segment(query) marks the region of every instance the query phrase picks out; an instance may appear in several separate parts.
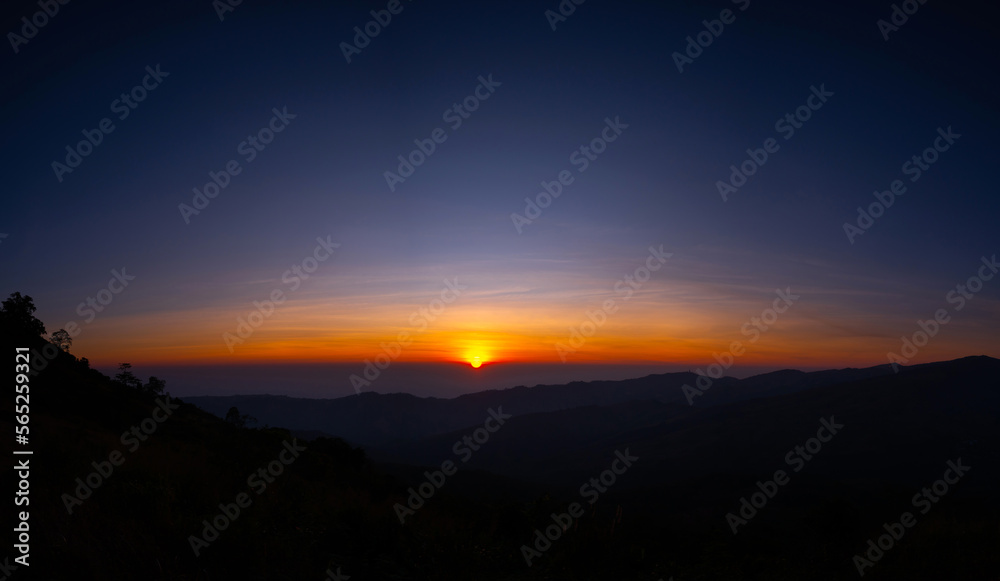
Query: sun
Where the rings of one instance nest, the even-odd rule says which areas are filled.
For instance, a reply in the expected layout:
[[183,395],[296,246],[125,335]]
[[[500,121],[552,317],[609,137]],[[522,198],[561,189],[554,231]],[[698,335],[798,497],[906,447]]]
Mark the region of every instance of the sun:
[[455,360],[458,362],[468,363],[473,369],[479,369],[485,365],[488,366],[497,360],[494,358],[495,353],[485,341],[472,339],[465,343],[460,347]]

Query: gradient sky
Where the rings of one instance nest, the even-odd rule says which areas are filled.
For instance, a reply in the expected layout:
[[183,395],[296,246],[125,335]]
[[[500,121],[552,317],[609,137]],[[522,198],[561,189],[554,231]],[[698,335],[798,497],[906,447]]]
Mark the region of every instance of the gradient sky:
[[[0,222],[0,293],[31,294],[50,333],[74,320],[81,327],[72,351],[98,364],[245,364],[253,362],[363,362],[403,330],[414,335],[398,361],[463,361],[477,354],[488,361],[562,364],[555,346],[609,297],[621,306],[566,363],[652,363],[695,368],[746,336],[740,328],[772,304],[777,287],[802,296],[739,360],[739,366],[837,367],[881,364],[923,320],[945,307],[954,317],[912,361],[922,362],[982,354],[1000,357],[1000,280],[988,282],[959,313],[944,298],[999,250],[997,156],[996,16],[930,0],[885,41],[875,22],[890,15],[891,4],[759,2],[680,3],[587,1],[553,31],[544,15],[557,1],[504,3],[410,2],[348,65],[340,47],[386,2],[244,2],[220,19],[208,0],[149,5],[69,3],[15,54],[9,44],[0,50],[7,81],[2,88],[4,210]],[[736,19],[681,74],[671,57],[725,7],[735,11]],[[448,137],[415,173],[391,192],[383,174],[440,126]],[[781,148],[726,202],[715,189],[748,154],[774,136]],[[564,169],[576,180],[519,235],[510,218]],[[897,178],[908,192],[850,244],[843,227]],[[60,183],[51,166],[106,116],[116,128]],[[178,208],[233,158],[243,171],[187,224]],[[222,338],[277,288],[288,299],[231,353]],[[962,136],[915,183],[902,173],[901,164],[928,147],[948,125]],[[110,110],[112,103],[157,65],[170,74],[123,120]],[[775,130],[775,121],[806,103],[813,85],[834,93],[789,140]],[[489,75],[501,85],[455,130],[441,116]],[[76,309],[123,268],[136,278],[89,323]],[[625,302],[614,286],[661,246],[673,256]],[[607,117],[629,125],[583,173],[569,155],[601,134]],[[276,107],[297,116],[249,163],[236,149],[268,123]],[[456,278],[467,289],[421,332],[409,318]],[[314,253],[318,236],[341,246],[294,290],[282,274]],[[17,31],[36,5],[15,1],[3,20],[4,32]]]

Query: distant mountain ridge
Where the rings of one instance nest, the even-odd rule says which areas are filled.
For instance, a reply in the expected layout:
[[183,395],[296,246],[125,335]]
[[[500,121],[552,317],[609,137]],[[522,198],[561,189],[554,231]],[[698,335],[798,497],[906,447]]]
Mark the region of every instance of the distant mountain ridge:
[[[888,375],[849,369],[845,374],[821,372],[812,377],[781,375],[794,381],[785,385],[804,387],[795,392],[697,407],[681,403],[636,401],[605,406],[592,406],[514,417],[466,465],[517,480],[573,485],[620,449],[629,448],[645,460],[637,465],[635,481],[652,488],[662,484],[681,485],[707,478],[758,473],[761,466],[779,468],[788,450],[815,435],[821,420],[842,422],[847,426],[831,448],[808,468],[811,476],[860,481],[875,480],[919,483],[922,468],[929,459],[963,456],[981,458],[979,472],[989,484],[1000,479],[1000,377],[1000,360],[987,357],[969,357],[957,360],[906,367]],[[452,455],[451,446],[464,435],[463,430],[372,449],[374,459],[431,466]],[[841,377],[847,380],[826,385],[818,384]]]
[[[561,385],[542,385],[476,392],[450,399],[424,398],[402,393],[390,394],[365,393],[334,399],[311,399],[269,395],[202,396],[184,398],[205,410],[221,417],[233,406],[256,418],[263,424],[284,426],[294,430],[315,431],[333,434],[360,445],[379,446],[441,434],[480,424],[489,409],[503,406],[504,412],[519,416],[565,410],[588,406],[609,406],[639,401],[689,405],[682,386],[695,386],[699,376],[689,371],[654,375],[628,380],[577,382]],[[891,366],[881,365],[862,369],[850,368],[812,372],[783,370],[743,379],[724,377],[712,380],[711,387],[693,400],[693,406],[702,407],[802,391],[856,380],[893,374]]]

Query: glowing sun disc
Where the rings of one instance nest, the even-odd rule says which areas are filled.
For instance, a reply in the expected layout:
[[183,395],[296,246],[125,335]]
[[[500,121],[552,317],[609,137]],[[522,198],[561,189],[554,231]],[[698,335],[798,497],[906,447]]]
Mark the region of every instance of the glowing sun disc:
[[473,368],[479,368],[482,364],[481,358],[479,356],[475,356],[470,363]]

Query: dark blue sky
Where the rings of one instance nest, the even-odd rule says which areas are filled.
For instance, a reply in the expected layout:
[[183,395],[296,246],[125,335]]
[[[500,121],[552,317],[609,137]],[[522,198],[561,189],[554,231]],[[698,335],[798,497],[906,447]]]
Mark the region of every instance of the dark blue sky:
[[[589,361],[703,362],[738,336],[742,321],[768,305],[776,287],[803,290],[803,300],[756,364],[882,363],[920,319],[945,306],[945,293],[975,274],[981,259],[1000,252],[996,185],[998,112],[996,11],[929,0],[885,41],[875,21],[889,18],[892,3],[842,3],[740,2],[584,2],[553,32],[544,14],[559,2],[478,3],[410,2],[348,65],[341,50],[386,2],[244,2],[220,20],[210,1],[155,4],[69,2],[19,50],[0,50],[7,81],[2,89],[5,207],[0,224],[1,293],[32,294],[51,332],[72,320],[83,325],[74,351],[101,361],[230,361],[222,335],[274,289],[290,290],[281,273],[311,254],[319,236],[341,245],[242,348],[256,358],[359,361],[439,292],[446,277],[457,277],[471,288],[412,355],[414,360],[447,360],[468,333],[498,360],[559,361],[551,346],[657,245],[674,254],[665,270],[641,289],[642,304],[632,304],[581,353]],[[917,361],[997,352],[1000,283],[988,284]],[[851,245],[842,227],[899,178],[908,190]],[[439,127],[448,137],[415,173],[391,192],[383,175]],[[78,167],[58,181],[51,165],[107,116],[116,126]],[[233,158],[243,170],[188,224],[177,209]],[[576,178],[520,235],[510,218],[564,169]],[[781,147],[725,202],[715,185],[771,137]],[[137,279],[88,324],[77,308],[123,266]],[[726,8],[736,17],[680,74],[671,57]],[[900,167],[949,127],[962,136],[914,183]],[[441,115],[490,75],[499,85],[458,128],[451,129]],[[600,135],[608,117],[629,126],[582,172],[570,160],[571,153]],[[296,116],[251,162],[238,149],[241,142],[268,125],[276,107]],[[169,75],[123,120],[111,105],[156,66]],[[787,140],[774,127],[821,86],[833,95]],[[5,10],[4,32],[18,31],[38,5],[17,1]]]

